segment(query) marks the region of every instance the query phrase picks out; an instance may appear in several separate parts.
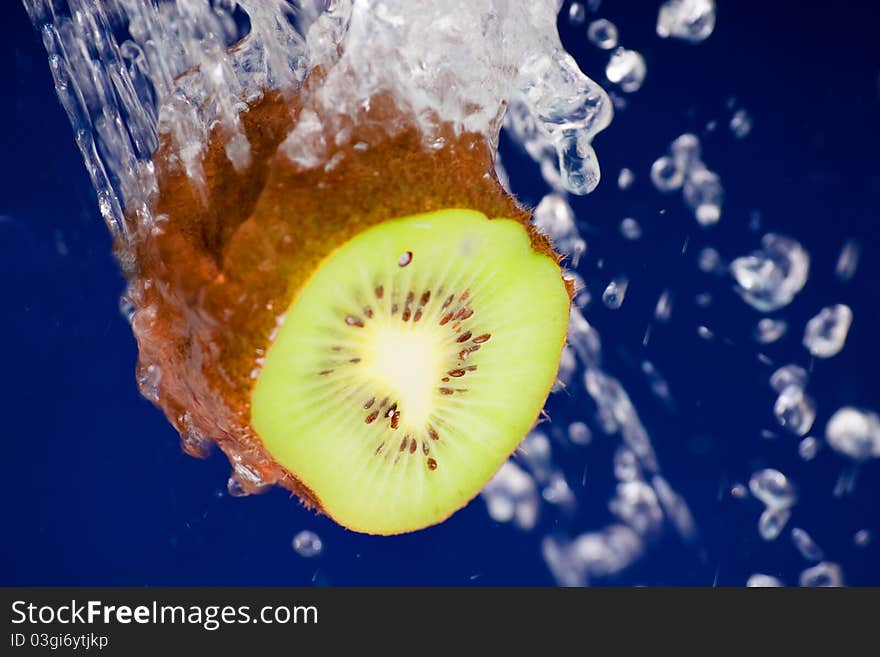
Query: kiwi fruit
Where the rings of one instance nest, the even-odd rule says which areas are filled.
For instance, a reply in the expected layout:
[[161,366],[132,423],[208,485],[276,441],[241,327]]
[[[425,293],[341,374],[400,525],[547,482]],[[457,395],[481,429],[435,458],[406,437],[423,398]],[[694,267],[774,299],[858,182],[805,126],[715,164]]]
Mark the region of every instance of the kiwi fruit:
[[390,534],[414,530],[439,522],[473,498],[532,426],[555,378],[567,323],[569,298],[555,261],[532,250],[525,229],[514,220],[490,219],[472,210],[453,209],[387,221],[363,232],[330,254],[294,299],[267,354],[252,395],[252,425],[272,456],[293,473],[320,499],[322,509],[343,526],[363,532]]
[[202,183],[189,179],[175,141],[164,134],[153,157],[158,191],[150,201],[152,225],[129,213],[134,246],[117,245],[128,279],[142,388],[179,431],[184,451],[202,457],[216,444],[230,458],[235,493],[257,493],[276,483],[294,492],[303,503],[353,530],[384,535],[412,531],[440,522],[475,496],[535,422],[554,381],[565,336],[571,292],[549,241],[532,226],[529,212],[503,189],[494,174],[492,149],[483,136],[440,123],[434,136],[444,147],[428,147],[417,120],[389,96],[377,95],[360,115],[350,117],[345,140],[326,129],[329,167],[304,168],[286,156],[282,144],[303,111],[322,113],[312,94],[321,80],[311,76],[298,94],[266,93],[239,115],[251,148],[250,167],[237,171],[226,158],[224,126],[215,125],[202,158]]

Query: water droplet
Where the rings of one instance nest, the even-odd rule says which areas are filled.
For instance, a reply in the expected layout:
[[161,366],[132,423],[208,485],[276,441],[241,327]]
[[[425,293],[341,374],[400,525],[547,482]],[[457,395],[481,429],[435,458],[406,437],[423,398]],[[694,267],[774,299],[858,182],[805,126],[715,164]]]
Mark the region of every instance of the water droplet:
[[626,168],[622,168],[618,176],[618,185],[619,189],[624,190],[629,189],[632,185],[635,179],[635,176],[631,169]]
[[618,484],[616,495],[609,503],[609,510],[639,534],[644,535],[651,533],[659,529],[662,525],[664,517],[655,492],[649,485],[639,479]]
[[835,412],[826,425],[826,440],[834,450],[858,461],[880,457],[880,417],[875,413],[852,407],[844,407]]
[[818,452],[820,445],[819,441],[816,438],[807,436],[798,444],[798,453],[801,459],[808,461],[814,459]]
[[769,344],[777,341],[787,332],[787,323],[781,319],[762,318],[757,323],[754,333],[755,340],[762,344]]
[[812,355],[818,358],[828,358],[837,354],[843,349],[853,318],[853,313],[847,305],[841,304],[824,308],[814,317],[807,322],[803,339],[803,343]]
[[723,266],[720,254],[713,247],[705,247],[700,251],[698,259],[698,265],[701,270],[707,273],[718,273],[723,270]]
[[797,527],[791,529],[791,538],[796,548],[805,560],[812,562],[819,562],[824,558],[824,554],[822,550],[805,530]]
[[484,488],[481,494],[486,505],[490,517],[497,522],[507,523],[512,522],[520,529],[526,531],[533,529],[537,522],[539,509],[539,499],[537,490],[534,480],[522,469],[511,461],[507,461]]
[[870,543],[872,539],[872,535],[869,529],[861,529],[856,532],[853,537],[853,542],[856,547],[862,548],[867,547]]
[[788,508],[794,505],[797,498],[794,488],[785,475],[777,470],[768,468],[755,472],[750,479],[749,488],[754,496],[770,508]]
[[777,393],[781,393],[788,387],[793,386],[805,388],[808,382],[808,374],[802,367],[792,364],[779,367],[770,377],[770,385]]
[[738,285],[737,290],[745,301],[760,311],[767,312],[775,310],[789,304],[797,293],[801,291],[807,281],[809,270],[809,256],[795,240],[776,234],[768,233],[762,239],[762,249],[736,259],[730,265],[730,271]]
[[655,319],[661,322],[667,322],[671,316],[673,305],[672,296],[669,290],[664,290],[658,298],[654,313]]
[[687,174],[694,170],[706,168],[702,163],[701,144],[699,139],[694,133],[684,133],[675,139],[670,145],[669,150],[676,164],[683,172]]
[[747,110],[741,109],[736,111],[730,121],[730,129],[734,136],[739,139],[744,139],[751,132],[752,126],[752,120]]
[[772,541],[776,539],[784,528],[790,517],[791,513],[788,508],[768,507],[762,513],[759,519],[759,533],[762,538],[767,541]]
[[569,24],[575,27],[582,25],[585,22],[586,12],[584,5],[579,2],[572,2],[569,8],[568,16]]
[[800,575],[798,584],[802,587],[839,587],[843,585],[843,574],[839,565],[831,562],[822,562],[814,566],[805,570]]
[[836,265],[835,272],[838,279],[843,282],[851,280],[855,274],[858,266],[861,253],[861,245],[856,239],[850,239],[845,242],[842,248]]
[[296,534],[292,542],[293,548],[299,556],[306,558],[314,558],[321,554],[323,547],[321,538],[314,532],[307,530],[303,530]]
[[783,585],[779,579],[769,575],[756,573],[750,576],[747,581],[746,586],[752,588],[777,587],[782,587]]
[[731,486],[730,492],[731,496],[736,499],[743,499],[747,497],[748,491],[744,485],[738,483]]
[[636,51],[618,47],[612,54],[606,68],[606,76],[609,81],[619,86],[625,93],[632,93],[641,88],[646,75],[647,69],[644,58]]
[[642,233],[641,227],[635,219],[627,217],[622,220],[620,227],[621,233],[626,239],[633,240],[641,239]]
[[679,167],[673,158],[668,156],[662,156],[655,161],[652,165],[650,173],[651,181],[658,190],[662,192],[670,192],[681,188],[684,183],[685,171]]
[[586,244],[579,234],[576,224],[574,212],[565,198],[559,194],[546,194],[534,210],[533,219],[534,225],[552,241],[556,250],[572,259],[572,263],[576,267],[580,257],[586,251]]
[[568,428],[568,437],[571,442],[577,445],[588,445],[592,440],[592,434],[589,428],[584,422],[577,421],[570,424]]
[[716,10],[714,0],[669,0],[660,7],[657,21],[656,32],[662,38],[672,37],[692,43],[698,43],[709,37],[714,30],[716,19]]
[[616,310],[620,308],[623,304],[629,283],[627,278],[622,275],[610,281],[603,294],[602,299],[604,304],[610,309]]
[[684,184],[684,199],[693,212],[699,224],[703,226],[709,226],[718,222],[721,217],[721,208],[723,201],[723,190],[718,175],[704,168],[700,168],[690,171]]
[[774,414],[780,425],[796,435],[803,436],[811,429],[816,417],[816,405],[815,400],[804,392],[803,388],[796,385],[790,385],[781,392],[774,405]]
[[615,25],[611,22],[605,19],[598,19],[590,23],[587,32],[588,39],[597,47],[604,50],[609,50],[616,47],[618,43],[618,31]]

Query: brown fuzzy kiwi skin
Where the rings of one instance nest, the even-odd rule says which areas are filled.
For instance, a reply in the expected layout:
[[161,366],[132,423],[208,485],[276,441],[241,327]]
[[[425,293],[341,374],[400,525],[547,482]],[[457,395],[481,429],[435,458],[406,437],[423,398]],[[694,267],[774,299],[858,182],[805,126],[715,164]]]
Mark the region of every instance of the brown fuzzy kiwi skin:
[[[489,216],[517,219],[529,234],[533,249],[559,263],[560,257],[530,222],[530,215],[498,184],[489,148],[482,137],[473,133],[457,134],[448,124],[439,128],[446,145],[436,150],[425,149],[419,128],[387,97],[376,97],[361,115],[349,118],[350,137],[342,146],[331,146],[327,159],[339,162],[331,169],[301,170],[278,149],[305,106],[313,110],[307,82],[301,94],[291,97],[268,92],[241,114],[242,127],[251,145],[251,166],[238,174],[223,151],[227,135],[215,128],[203,160],[205,187],[201,194],[178,165],[175,146],[164,136],[153,158],[159,189],[151,208],[154,217],[168,217],[153,228],[141,227],[132,247],[116,245],[120,261],[134,263],[128,273],[130,294],[136,310],[132,325],[139,349],[138,374],[160,371],[155,402],[182,436],[183,449],[194,456],[204,456],[203,444],[217,443],[233,464],[252,472],[265,484],[278,483],[296,494],[307,507],[323,512],[319,497],[269,455],[250,424],[250,396],[262,360],[281,316],[322,261],[337,248],[367,228],[390,219],[448,208],[470,208]],[[262,486],[248,483],[247,477],[239,479],[246,492],[256,492]],[[401,127],[390,136],[383,127],[391,122]],[[570,299],[573,292],[570,280],[563,281]],[[334,145],[334,135],[326,134],[325,143]],[[369,145],[364,151],[352,147],[360,142]]]

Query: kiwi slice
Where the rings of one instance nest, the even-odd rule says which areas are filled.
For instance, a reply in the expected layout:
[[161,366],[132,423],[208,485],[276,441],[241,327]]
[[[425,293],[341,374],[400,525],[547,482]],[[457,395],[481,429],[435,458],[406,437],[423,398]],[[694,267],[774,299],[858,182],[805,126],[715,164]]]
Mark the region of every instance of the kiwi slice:
[[363,231],[328,255],[295,296],[281,321],[251,395],[251,423],[270,455],[307,487],[326,514],[352,530],[376,534],[393,534],[416,530],[441,521],[472,499],[504,462],[536,420],[555,378],[568,322],[569,296],[555,260],[533,249],[526,228],[517,220],[491,219],[473,210],[450,209],[386,221]]

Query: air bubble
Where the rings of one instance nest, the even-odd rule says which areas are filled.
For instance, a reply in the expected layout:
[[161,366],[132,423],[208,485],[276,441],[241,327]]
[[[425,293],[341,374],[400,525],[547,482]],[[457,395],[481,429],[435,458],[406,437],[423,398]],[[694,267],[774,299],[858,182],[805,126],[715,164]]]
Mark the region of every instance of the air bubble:
[[730,129],[734,136],[739,139],[744,139],[751,132],[752,126],[752,121],[751,117],[747,111],[741,109],[736,111],[730,121]]
[[680,168],[672,157],[662,156],[655,161],[652,165],[650,173],[651,181],[658,190],[662,192],[671,192],[681,188],[684,183],[685,175],[684,170]]
[[791,512],[788,508],[768,507],[762,513],[759,519],[759,535],[766,541],[773,541],[779,536],[791,516]]
[[704,168],[700,168],[689,172],[684,184],[684,199],[693,212],[698,223],[703,226],[709,226],[718,222],[721,217],[721,208],[723,201],[723,189],[718,175]]
[[847,305],[839,304],[823,308],[820,313],[808,321],[802,342],[812,355],[818,358],[829,358],[836,355],[843,349],[853,318],[853,313]]
[[796,385],[790,385],[781,392],[774,405],[774,414],[780,425],[796,435],[803,436],[811,429],[816,417],[816,404],[814,399],[805,393],[803,389]]
[[314,532],[307,530],[303,530],[296,535],[292,542],[292,547],[299,556],[306,558],[313,558],[318,556],[322,553],[323,545],[321,538]]
[[813,539],[805,530],[796,527],[791,530],[791,535],[792,541],[798,551],[804,559],[810,562],[819,562],[824,558],[824,554],[821,548],[817,545]]
[[635,174],[628,168],[622,168],[618,176],[618,188],[623,190],[629,189],[632,185],[635,179]]
[[640,225],[635,219],[627,217],[621,221],[620,230],[624,238],[631,240],[637,240],[641,238],[642,234],[642,230]]
[[786,334],[788,326],[785,320],[780,319],[762,318],[757,323],[754,333],[755,340],[761,344],[770,344],[776,342]]
[[770,377],[770,385],[777,393],[781,393],[787,388],[791,386],[805,388],[808,382],[808,374],[802,367],[792,364],[779,367]]
[[605,19],[597,19],[590,24],[587,31],[588,39],[597,47],[604,50],[609,50],[616,47],[618,43],[618,31],[615,25],[611,22]]
[[813,567],[806,569],[800,574],[799,583],[801,587],[838,587],[843,586],[843,575],[842,570],[838,564],[830,562],[822,562]]
[[586,14],[585,6],[579,2],[572,2],[569,8],[568,17],[569,22],[571,25],[576,27],[581,25],[585,22]]
[[747,581],[746,586],[750,588],[763,588],[782,587],[783,585],[781,581],[777,578],[769,575],[757,573],[750,576]]
[[589,428],[584,422],[577,421],[570,424],[568,428],[568,436],[570,441],[574,444],[583,446],[591,443],[592,439],[592,434]]
[[794,488],[785,475],[776,469],[764,469],[754,473],[749,482],[749,488],[754,496],[762,502],[769,508],[788,508],[794,505],[797,499]]
[[698,43],[709,37],[714,30],[716,19],[716,9],[714,0],[669,0],[660,7],[657,21],[656,32],[662,38],[672,37],[692,43]]
[[844,407],[835,412],[826,425],[826,440],[834,450],[857,461],[880,457],[880,416],[871,412],[852,407]]
[[603,293],[602,299],[604,304],[610,309],[615,310],[620,308],[623,304],[629,283],[627,277],[620,276],[610,281]]
[[644,58],[639,52],[618,47],[612,54],[606,68],[606,76],[609,81],[618,85],[625,93],[632,93],[640,90],[646,75],[647,69]]
[[796,240],[776,234],[769,233],[762,238],[762,249],[736,259],[730,265],[730,271],[738,285],[737,290],[748,303],[760,311],[769,312],[788,305],[803,288],[808,278],[810,261],[806,252]]

